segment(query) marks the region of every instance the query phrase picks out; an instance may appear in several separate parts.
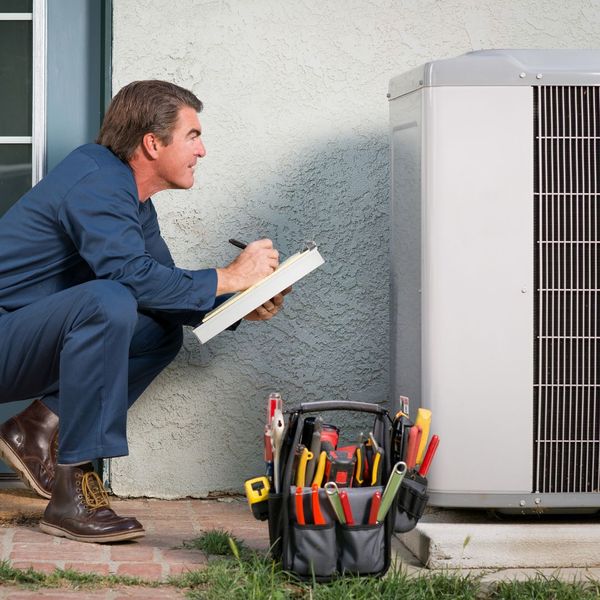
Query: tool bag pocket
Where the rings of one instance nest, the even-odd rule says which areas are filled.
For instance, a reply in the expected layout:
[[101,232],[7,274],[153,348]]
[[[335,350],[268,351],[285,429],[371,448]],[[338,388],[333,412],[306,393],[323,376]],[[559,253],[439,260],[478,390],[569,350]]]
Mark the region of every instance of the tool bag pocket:
[[290,523],[290,530],[291,534],[288,546],[288,554],[284,566],[289,570],[300,576],[330,577],[336,570],[336,540],[335,523],[330,523],[323,525],[299,525],[295,523]]
[[363,575],[378,574],[385,569],[385,555],[383,550],[385,546],[385,527],[383,522],[373,525],[356,525],[352,526],[337,524],[338,538],[338,571],[342,574],[358,574]]
[[405,477],[399,489],[397,500],[397,510],[394,528],[395,533],[404,533],[410,531],[415,528],[419,520],[422,516],[428,501],[429,497],[427,493],[427,479],[415,473],[414,475]]
[[268,497],[268,507],[269,515],[268,524],[270,544],[270,550],[272,557],[276,560],[280,560],[282,550],[281,546],[282,540],[282,520],[273,516],[281,514],[281,510],[283,495],[280,493],[276,494],[270,493]]

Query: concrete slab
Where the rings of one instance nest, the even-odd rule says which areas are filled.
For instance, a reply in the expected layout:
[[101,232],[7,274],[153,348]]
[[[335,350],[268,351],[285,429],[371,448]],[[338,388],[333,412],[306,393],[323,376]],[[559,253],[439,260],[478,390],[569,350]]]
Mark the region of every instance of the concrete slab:
[[[415,530],[401,536],[401,541],[416,558],[430,569],[564,569],[575,568],[579,570],[600,567],[600,524],[597,516],[520,516],[498,519],[480,511],[435,510],[425,515]],[[599,570],[592,573],[597,578]]]

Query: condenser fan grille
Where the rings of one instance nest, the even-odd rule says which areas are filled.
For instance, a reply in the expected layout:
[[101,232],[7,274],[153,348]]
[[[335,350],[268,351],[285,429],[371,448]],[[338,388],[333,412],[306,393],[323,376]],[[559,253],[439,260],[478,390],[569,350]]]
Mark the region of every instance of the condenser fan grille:
[[599,491],[600,453],[600,410],[599,399],[600,369],[598,315],[599,306],[598,257],[599,250],[600,108],[600,95],[598,86],[542,86],[534,88],[535,285],[534,464],[533,493],[594,492]]

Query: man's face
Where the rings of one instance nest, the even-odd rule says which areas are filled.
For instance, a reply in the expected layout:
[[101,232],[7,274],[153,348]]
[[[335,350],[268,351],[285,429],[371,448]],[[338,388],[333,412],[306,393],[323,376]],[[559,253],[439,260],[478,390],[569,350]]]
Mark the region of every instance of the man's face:
[[163,145],[159,140],[157,144],[159,151],[158,157],[155,163],[156,174],[165,182],[165,189],[190,189],[194,182],[194,171],[197,159],[205,156],[206,152],[204,145],[201,139],[201,127],[197,113],[193,108],[185,106],[180,109],[178,117],[172,136],[171,144]]

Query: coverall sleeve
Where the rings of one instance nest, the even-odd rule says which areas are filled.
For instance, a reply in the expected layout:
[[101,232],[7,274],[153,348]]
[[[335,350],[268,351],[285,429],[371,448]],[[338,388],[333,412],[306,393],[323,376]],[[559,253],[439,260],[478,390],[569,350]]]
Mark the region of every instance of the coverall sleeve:
[[[145,240],[146,249],[152,257],[162,264],[171,267],[175,265],[167,245],[161,235],[160,228],[156,212],[152,200],[148,200],[143,207],[142,228]],[[207,311],[160,311],[159,315],[162,319],[180,324],[192,326],[198,326],[202,321]],[[223,294],[215,298],[215,303],[209,310],[214,309],[231,297],[234,294]],[[239,324],[239,320],[227,329],[235,330]]]
[[138,200],[132,189],[132,184],[127,173],[115,169],[110,174],[104,169],[92,172],[74,186],[65,198],[58,215],[60,224],[75,246],[78,252],[99,279],[111,279],[126,286],[137,300],[139,308],[153,310],[189,310],[206,312],[214,306],[217,283],[216,269],[188,270],[160,263],[147,249],[139,216]]

